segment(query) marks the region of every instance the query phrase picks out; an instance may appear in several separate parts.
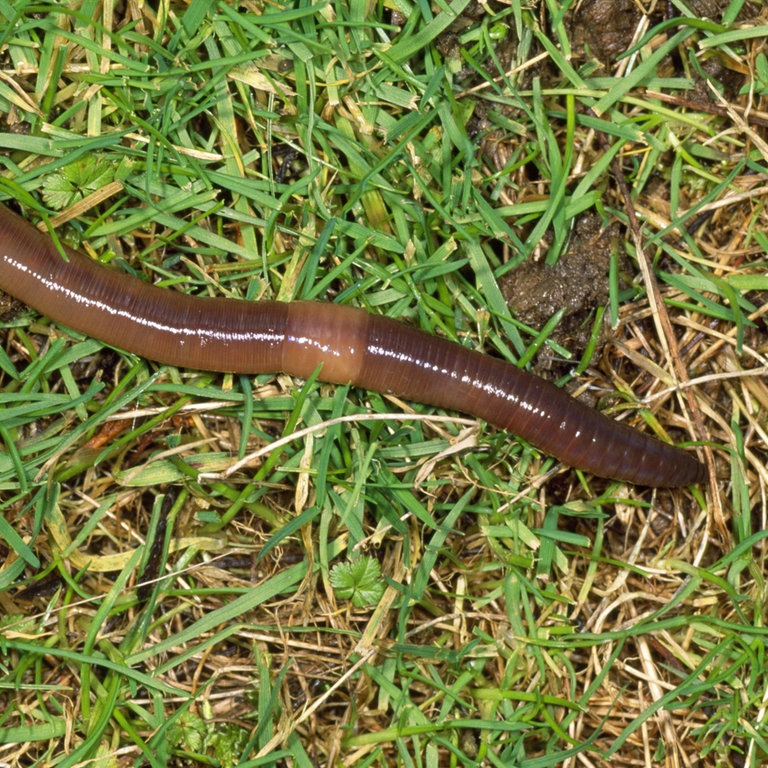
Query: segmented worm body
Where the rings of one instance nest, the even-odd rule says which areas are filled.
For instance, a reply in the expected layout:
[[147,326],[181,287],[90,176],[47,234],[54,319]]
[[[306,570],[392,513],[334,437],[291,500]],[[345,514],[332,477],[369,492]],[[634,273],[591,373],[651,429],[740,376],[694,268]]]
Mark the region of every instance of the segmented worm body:
[[158,362],[193,369],[250,374],[283,372],[305,378],[319,368],[321,381],[343,383],[477,416],[489,423],[513,433],[565,463],[597,475],[647,486],[672,487],[702,482],[705,470],[693,455],[615,421],[577,401],[553,385],[510,364],[409,327],[397,321],[347,306],[312,302],[254,302],[193,296],[152,286],[126,274],[100,265],[78,252],[66,248],[67,261],[48,237],[12,212],[0,206],[0,288],[59,323],[124,350]]

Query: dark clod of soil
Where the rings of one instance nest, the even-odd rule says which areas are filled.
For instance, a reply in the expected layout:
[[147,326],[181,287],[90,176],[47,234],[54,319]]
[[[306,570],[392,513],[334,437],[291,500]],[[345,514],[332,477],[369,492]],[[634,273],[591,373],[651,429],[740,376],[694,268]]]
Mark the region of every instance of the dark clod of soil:
[[587,215],[578,220],[575,226],[569,247],[556,264],[551,265],[541,262],[526,262],[500,280],[501,288],[510,309],[523,323],[538,330],[561,308],[565,308],[565,314],[552,335],[553,339],[577,354],[586,347],[592,330],[595,308],[608,302],[609,290],[609,270],[612,251],[620,251],[619,227],[614,224],[604,227],[601,218],[596,215]]

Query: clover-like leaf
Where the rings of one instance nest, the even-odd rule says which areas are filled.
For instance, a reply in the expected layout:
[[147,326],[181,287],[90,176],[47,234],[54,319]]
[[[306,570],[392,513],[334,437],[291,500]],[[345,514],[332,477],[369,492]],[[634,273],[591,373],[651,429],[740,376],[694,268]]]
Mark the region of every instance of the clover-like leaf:
[[380,564],[374,557],[361,557],[353,560],[335,565],[330,571],[330,582],[338,598],[351,601],[354,606],[359,608],[377,605],[385,590],[385,584],[382,578]]
[[61,210],[78,201],[87,195],[107,185],[114,179],[115,175],[113,167],[94,156],[88,156],[70,163],[46,178],[42,188],[43,199],[53,210]]

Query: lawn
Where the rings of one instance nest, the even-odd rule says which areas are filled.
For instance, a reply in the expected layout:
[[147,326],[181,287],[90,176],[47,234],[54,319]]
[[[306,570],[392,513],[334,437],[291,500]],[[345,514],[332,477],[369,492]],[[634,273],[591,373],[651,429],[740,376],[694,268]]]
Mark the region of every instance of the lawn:
[[269,373],[250,376],[172,368],[111,347],[10,300],[4,305],[0,410],[0,767],[492,766],[762,766],[768,761],[768,499],[768,17],[761,3],[709,0],[647,7],[621,0],[315,2],[83,0],[72,4],[0,0],[0,200],[72,248],[169,291],[246,300],[314,300],[357,306],[531,370],[614,418],[691,450],[707,465],[709,480],[695,487],[654,490],[608,480],[571,468],[478,419],[361,388]]

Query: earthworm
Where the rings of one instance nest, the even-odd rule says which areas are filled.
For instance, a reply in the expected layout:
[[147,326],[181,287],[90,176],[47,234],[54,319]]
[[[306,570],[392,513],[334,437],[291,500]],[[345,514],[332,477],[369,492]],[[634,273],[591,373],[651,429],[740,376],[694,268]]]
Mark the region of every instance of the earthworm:
[[573,398],[550,383],[511,364],[361,309],[331,303],[255,301],[194,296],[153,286],[127,274],[98,264],[74,249],[64,248],[66,259],[51,239],[19,216],[0,206],[0,288],[58,323],[113,346],[160,363],[199,370],[251,374],[284,372],[304,379],[319,369],[319,378],[328,383],[347,384],[442,408],[468,413],[512,433],[567,464],[599,476],[651,487],[674,487],[700,483],[704,478],[704,468],[693,455],[609,418]]

